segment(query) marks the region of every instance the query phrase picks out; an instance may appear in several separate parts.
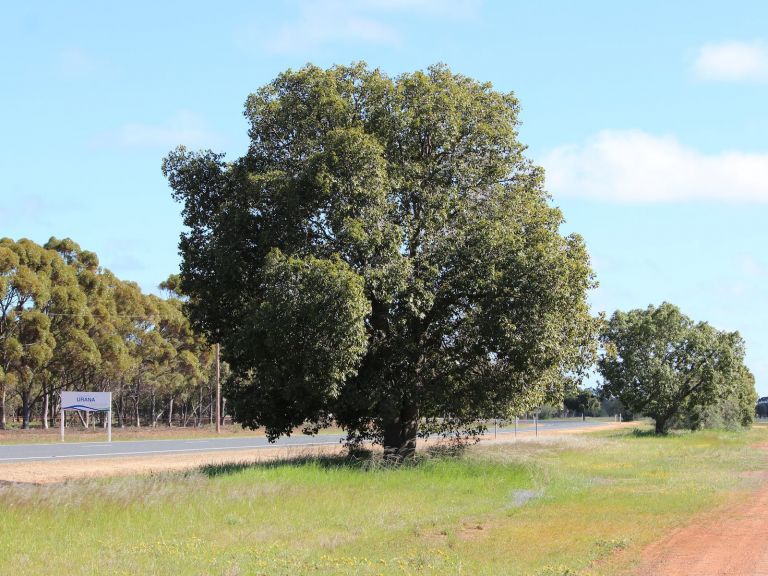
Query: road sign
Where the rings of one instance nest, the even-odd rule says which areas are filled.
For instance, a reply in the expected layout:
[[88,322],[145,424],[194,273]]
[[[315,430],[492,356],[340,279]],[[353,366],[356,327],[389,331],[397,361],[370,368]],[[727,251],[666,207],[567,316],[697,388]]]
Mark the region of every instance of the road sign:
[[102,411],[109,411],[111,408],[111,392],[70,392],[62,391],[61,398],[62,409],[67,410]]
[[61,440],[64,441],[64,418],[65,410],[81,410],[91,412],[107,412],[108,441],[111,442],[112,430],[111,432],[112,414],[112,392],[83,392],[61,391]]

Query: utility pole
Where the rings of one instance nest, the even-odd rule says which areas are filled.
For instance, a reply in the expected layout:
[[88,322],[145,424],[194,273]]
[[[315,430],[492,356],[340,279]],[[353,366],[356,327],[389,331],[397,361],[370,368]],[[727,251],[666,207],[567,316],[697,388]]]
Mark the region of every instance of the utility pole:
[[216,345],[216,432],[221,433],[221,395],[220,372],[220,345],[218,342]]

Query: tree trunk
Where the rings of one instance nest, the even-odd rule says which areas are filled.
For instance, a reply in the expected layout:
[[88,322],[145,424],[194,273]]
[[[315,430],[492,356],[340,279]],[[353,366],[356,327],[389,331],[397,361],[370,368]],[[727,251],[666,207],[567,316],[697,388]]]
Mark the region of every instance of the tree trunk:
[[135,396],[135,417],[136,427],[139,428],[141,427],[140,414],[140,396],[141,380],[139,377],[136,381]]
[[656,434],[666,435],[668,432],[669,419],[665,417],[658,417],[655,421],[655,430]]
[[124,402],[122,394],[118,398],[117,407],[118,425],[121,429],[125,427],[125,415]]
[[186,427],[188,426],[190,420],[194,418],[196,423],[197,417],[197,407],[191,406],[190,410],[185,407],[183,421],[183,426]]
[[6,390],[4,382],[3,384],[0,384],[0,430],[6,429],[6,413],[5,409],[6,395]]
[[172,426],[173,413],[173,409],[174,399],[172,396],[169,401],[168,423],[169,428],[170,427]]
[[137,428],[141,428],[140,413],[140,409],[138,397],[137,397],[134,402],[135,406],[135,424]]
[[21,393],[22,405],[22,429],[29,429],[31,412],[31,407],[29,399],[29,392]]
[[416,442],[418,431],[418,408],[414,405],[408,402],[404,402],[399,414],[389,422],[385,423],[384,428],[384,436],[383,440],[385,457],[394,461],[400,462],[404,460],[411,459],[415,456],[416,448]]
[[202,420],[203,400],[203,388],[204,387],[200,386],[199,391],[199,396],[198,411],[196,414],[195,426],[200,428]]
[[49,407],[50,397],[48,393],[44,393],[42,413],[43,429],[49,429]]

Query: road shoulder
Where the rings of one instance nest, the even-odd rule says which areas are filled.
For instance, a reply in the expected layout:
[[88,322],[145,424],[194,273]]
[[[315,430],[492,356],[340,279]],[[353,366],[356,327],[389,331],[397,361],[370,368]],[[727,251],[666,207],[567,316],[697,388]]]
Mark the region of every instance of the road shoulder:
[[[633,576],[763,576],[768,575],[768,549],[765,545],[768,529],[768,469],[747,474],[758,483],[757,489],[732,499],[725,505],[714,510],[701,513],[690,522],[645,548],[641,554],[639,563],[633,572]],[[768,450],[768,445],[759,445],[760,450]]]

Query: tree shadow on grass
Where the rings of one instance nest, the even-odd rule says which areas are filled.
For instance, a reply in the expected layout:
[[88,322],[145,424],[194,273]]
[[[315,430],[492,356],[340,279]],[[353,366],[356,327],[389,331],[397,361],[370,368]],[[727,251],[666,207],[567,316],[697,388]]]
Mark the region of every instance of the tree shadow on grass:
[[661,438],[665,436],[657,434],[653,428],[644,428],[636,427],[631,430],[617,430],[609,431],[604,434],[604,437],[614,439],[650,438]]
[[625,431],[611,432],[605,436],[609,438],[634,439],[650,438],[657,439],[678,439],[687,435],[691,434],[691,430],[681,429],[674,429],[670,430],[666,433],[657,433],[654,428],[638,428],[634,428],[630,431]]
[[336,469],[343,468],[347,469],[362,468],[360,463],[346,455],[332,456],[323,455],[311,456],[303,455],[299,456],[293,456],[264,461],[239,462],[205,465],[198,469],[210,478],[230,475],[253,469],[266,470],[306,466],[310,465],[328,469]]
[[667,435],[661,434],[656,432],[653,428],[644,429],[638,428],[634,428],[631,433],[632,437],[640,438],[651,437],[663,437]]
[[197,469],[210,478],[231,475],[254,469],[263,470],[269,470],[307,466],[313,466],[328,470],[341,469],[369,472],[384,470],[400,470],[421,466],[431,460],[459,458],[465,450],[451,446],[442,446],[438,445],[419,451],[413,460],[399,461],[386,458],[381,453],[366,449],[356,449],[348,454],[330,455],[295,455],[263,461],[250,461],[205,465]]

